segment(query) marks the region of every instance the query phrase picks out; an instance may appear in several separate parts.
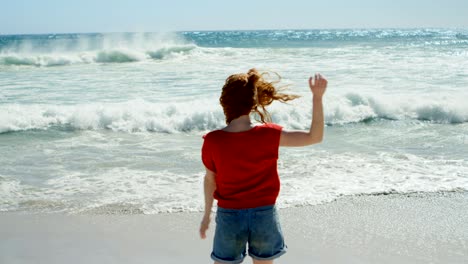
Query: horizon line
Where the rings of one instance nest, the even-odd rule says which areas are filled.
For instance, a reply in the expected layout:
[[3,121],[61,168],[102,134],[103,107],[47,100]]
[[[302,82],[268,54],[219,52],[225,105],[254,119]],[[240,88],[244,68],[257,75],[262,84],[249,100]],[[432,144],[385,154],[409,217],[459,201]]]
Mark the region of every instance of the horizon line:
[[29,33],[10,33],[6,34],[0,33],[0,36],[10,36],[33,35],[49,35],[82,34],[123,34],[146,33],[173,33],[196,32],[233,32],[237,31],[241,32],[264,31],[303,31],[326,30],[418,30],[422,29],[427,30],[433,29],[432,30],[440,29],[449,30],[468,30],[468,27],[351,27],[347,28],[343,27],[325,27],[323,28],[284,28],[282,29],[278,28],[244,29],[221,29],[179,30],[171,30],[149,31],[111,31],[93,32],[89,31],[63,32],[51,32]]

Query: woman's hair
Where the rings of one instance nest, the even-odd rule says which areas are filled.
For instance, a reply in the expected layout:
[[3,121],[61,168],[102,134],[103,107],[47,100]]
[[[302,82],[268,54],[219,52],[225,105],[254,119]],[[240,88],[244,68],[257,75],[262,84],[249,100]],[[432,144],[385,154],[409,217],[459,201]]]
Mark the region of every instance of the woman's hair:
[[233,120],[243,115],[249,114],[253,112],[259,115],[261,123],[271,122],[271,116],[265,107],[269,105],[274,101],[286,102],[297,98],[300,96],[281,93],[279,91],[274,85],[280,81],[281,77],[275,73],[279,80],[270,82],[265,80],[262,76],[270,74],[268,73],[260,73],[255,69],[251,69],[246,73],[235,74],[228,77],[223,87],[220,99],[220,103],[223,108],[227,125]]

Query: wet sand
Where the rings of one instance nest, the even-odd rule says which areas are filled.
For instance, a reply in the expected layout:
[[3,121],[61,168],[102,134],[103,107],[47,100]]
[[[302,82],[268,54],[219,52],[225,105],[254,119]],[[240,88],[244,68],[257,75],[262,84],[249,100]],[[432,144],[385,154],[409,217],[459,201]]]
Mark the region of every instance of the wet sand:
[[[293,208],[281,209],[280,214],[283,230],[289,252],[274,263],[468,263],[468,194],[464,192],[448,192],[450,193],[400,194],[356,196],[347,196],[326,204]],[[201,213],[186,213],[147,215],[93,215],[39,214],[2,212],[0,216],[0,264],[61,263],[211,263],[210,256],[214,225],[210,228],[207,240],[200,240],[198,236],[198,224],[201,219]],[[251,259],[246,259],[243,263],[251,263]]]

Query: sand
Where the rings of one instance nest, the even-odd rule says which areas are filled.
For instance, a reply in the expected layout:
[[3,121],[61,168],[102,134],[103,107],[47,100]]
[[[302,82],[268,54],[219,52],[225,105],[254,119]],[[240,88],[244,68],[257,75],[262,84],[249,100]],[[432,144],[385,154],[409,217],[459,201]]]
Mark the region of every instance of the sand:
[[[326,204],[293,208],[281,209],[280,216],[289,252],[274,263],[468,263],[468,194],[464,192],[450,192],[448,193],[415,194],[403,195],[399,194],[356,196],[347,196]],[[0,214],[0,264],[59,263],[213,263],[209,258],[214,226],[210,228],[208,240],[200,240],[198,236],[198,224],[201,219],[201,213],[186,213],[147,215],[85,215],[13,213],[5,212]],[[251,263],[251,259],[246,259],[243,263]]]

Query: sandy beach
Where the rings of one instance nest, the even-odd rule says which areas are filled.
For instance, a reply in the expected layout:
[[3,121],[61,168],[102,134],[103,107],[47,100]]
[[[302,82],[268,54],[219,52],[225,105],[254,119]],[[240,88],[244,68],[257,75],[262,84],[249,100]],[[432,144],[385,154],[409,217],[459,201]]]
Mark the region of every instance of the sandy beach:
[[[289,252],[275,263],[468,263],[468,194],[464,192],[451,192],[449,193],[426,193],[355,196],[347,196],[326,204],[311,206],[281,209],[280,216]],[[200,240],[197,233],[198,225],[201,217],[201,213],[187,213],[144,215],[127,215],[118,212],[108,215],[85,215],[4,213],[0,214],[0,264],[59,263],[212,263],[209,258],[214,226],[210,228],[208,240]],[[251,263],[251,259],[246,259],[243,263]]]

